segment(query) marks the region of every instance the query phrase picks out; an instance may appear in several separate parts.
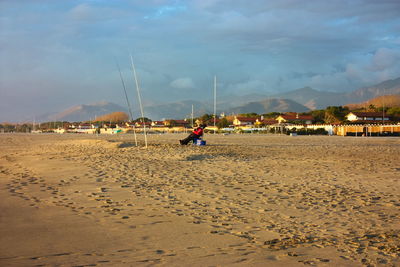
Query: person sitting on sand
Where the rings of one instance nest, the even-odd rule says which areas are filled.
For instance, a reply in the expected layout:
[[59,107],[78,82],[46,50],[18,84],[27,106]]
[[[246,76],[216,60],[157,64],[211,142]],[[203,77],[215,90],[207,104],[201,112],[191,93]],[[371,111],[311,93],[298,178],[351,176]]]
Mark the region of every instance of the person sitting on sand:
[[193,131],[189,136],[182,140],[179,140],[181,145],[186,145],[191,141],[195,142],[195,140],[199,139],[203,136],[204,130],[207,126],[206,124],[202,124],[194,130]]

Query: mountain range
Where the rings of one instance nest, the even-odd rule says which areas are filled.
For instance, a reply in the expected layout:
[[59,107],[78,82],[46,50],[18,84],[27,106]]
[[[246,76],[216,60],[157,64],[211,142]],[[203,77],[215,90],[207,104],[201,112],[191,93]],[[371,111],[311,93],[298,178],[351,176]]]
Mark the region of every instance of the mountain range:
[[351,103],[357,103],[367,101],[378,96],[387,95],[395,95],[400,94],[400,77],[392,80],[388,80],[372,86],[359,89],[348,93],[344,93],[324,91],[320,91],[307,87],[275,95],[273,97],[293,100],[307,107],[312,110],[317,109],[323,109],[329,106],[342,106]]
[[85,104],[74,106],[72,107],[57,113],[46,114],[38,116],[36,120],[40,122],[47,121],[66,121],[73,122],[95,120],[97,117],[114,112],[121,111],[128,112],[125,108],[119,105],[113,103],[102,101],[104,102],[100,102],[89,104]]
[[251,113],[264,114],[272,112],[285,112],[289,111],[296,112],[305,112],[311,110],[305,106],[298,103],[292,100],[288,99],[267,98],[267,99],[262,100],[254,102],[250,102],[238,107],[230,109],[231,113],[238,114],[247,113]]
[[350,104],[345,105],[351,109],[367,108],[370,108],[371,105],[372,106],[376,108],[383,107],[400,107],[400,94],[398,95],[389,95],[379,96],[371,99],[364,102],[351,104]]
[[[323,109],[329,106],[341,106],[353,103],[361,103],[376,97],[384,95],[400,95],[400,76],[399,78],[385,81],[369,87],[362,88],[348,93],[344,93],[324,91],[319,91],[310,87],[306,87],[274,95],[252,94],[241,96],[229,96],[219,97],[217,104],[217,114],[223,112],[227,114],[250,113],[254,112],[260,114],[275,112],[304,112],[316,109]],[[186,100],[172,103],[144,106],[145,116],[154,120],[190,118],[193,105],[195,117],[206,113],[213,114],[213,101],[204,101]],[[129,112],[126,108],[116,104],[108,102],[98,102],[100,103],[78,105],[58,113],[44,115],[39,117],[37,121],[88,121],[102,115],[118,111]],[[141,116],[139,110],[133,110],[134,119]]]
[[287,92],[273,95],[273,97],[278,98],[289,99],[297,102],[303,105],[312,110],[317,109],[322,109],[335,103],[335,105],[342,105],[346,103],[343,96],[345,94],[341,93],[324,91],[320,91],[313,89],[309,87],[302,88]]
[[360,102],[369,100],[369,99],[384,95],[396,95],[400,94],[400,77],[395,79],[385,81],[373,86],[358,89],[358,90],[351,92],[348,94],[346,94],[348,103]]

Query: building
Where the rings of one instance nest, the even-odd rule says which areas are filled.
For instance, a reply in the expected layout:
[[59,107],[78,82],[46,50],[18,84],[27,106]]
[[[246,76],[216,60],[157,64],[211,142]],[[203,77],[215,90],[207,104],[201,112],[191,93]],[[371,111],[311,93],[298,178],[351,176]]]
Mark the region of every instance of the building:
[[384,114],[385,113],[379,112],[350,112],[350,113],[346,115],[346,119],[351,122],[368,123],[370,123],[387,122],[391,120],[391,117]]
[[300,115],[297,113],[291,113],[287,114],[279,115],[276,119],[276,120],[279,124],[283,123],[298,124],[311,124],[314,118],[310,115]]
[[235,116],[233,121],[233,125],[236,127],[251,126],[257,125],[256,124],[258,119],[259,122],[260,120],[260,119],[256,117],[239,117]]
[[152,122],[151,121],[141,122],[143,121],[139,121],[135,122],[135,127],[139,128],[143,128],[144,126],[148,128],[152,126]]
[[165,125],[163,121],[152,121],[151,123],[151,127],[164,127]]
[[185,120],[181,120],[167,119],[169,120],[164,120],[164,125],[170,127],[174,127],[178,126],[183,127],[188,127],[190,126],[190,122],[189,122]]
[[264,119],[262,118],[260,122],[260,124],[265,126],[272,125],[276,124],[276,119],[270,118],[264,118]]

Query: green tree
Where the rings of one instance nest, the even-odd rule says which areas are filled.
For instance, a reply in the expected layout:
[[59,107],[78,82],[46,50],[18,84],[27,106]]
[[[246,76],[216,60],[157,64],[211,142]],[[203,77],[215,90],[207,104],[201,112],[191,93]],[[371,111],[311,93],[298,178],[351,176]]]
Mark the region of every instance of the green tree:
[[168,127],[172,128],[173,127],[177,126],[177,122],[175,120],[172,120],[168,121]]
[[202,123],[211,124],[209,123],[213,122],[214,115],[212,114],[206,114],[202,115],[199,119]]
[[217,124],[217,126],[219,129],[229,127],[229,122],[226,118],[222,118]]
[[345,116],[349,113],[349,109],[347,107],[337,106],[328,106],[325,111],[325,115],[324,119],[325,123],[340,123],[344,121],[345,120]]
[[147,122],[152,122],[152,120],[146,117],[139,117],[132,122],[140,122],[141,124],[142,121]]
[[393,116],[400,116],[400,107],[391,107],[392,108],[389,108],[386,110],[386,114]]
[[368,106],[368,109],[371,111],[377,111],[377,109],[375,105],[371,104]]
[[250,118],[259,116],[257,115],[259,114],[252,112],[254,113],[247,113],[239,114],[240,117],[249,117]]
[[280,115],[282,114],[278,112],[271,112],[269,113],[263,114],[261,115],[265,117],[263,118],[275,118]]
[[310,112],[310,115],[312,115],[314,119],[313,118],[313,123],[323,123],[325,122],[324,118],[325,120],[325,110],[314,110]]

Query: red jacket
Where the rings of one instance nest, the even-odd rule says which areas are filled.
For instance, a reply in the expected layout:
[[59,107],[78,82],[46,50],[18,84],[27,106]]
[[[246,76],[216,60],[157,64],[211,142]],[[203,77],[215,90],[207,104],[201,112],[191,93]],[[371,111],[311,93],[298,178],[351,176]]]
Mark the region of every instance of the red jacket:
[[202,136],[203,134],[203,129],[200,127],[199,127],[192,132],[198,136]]

